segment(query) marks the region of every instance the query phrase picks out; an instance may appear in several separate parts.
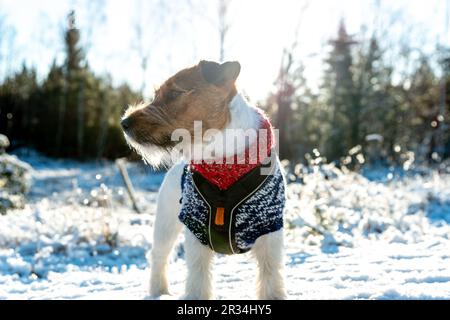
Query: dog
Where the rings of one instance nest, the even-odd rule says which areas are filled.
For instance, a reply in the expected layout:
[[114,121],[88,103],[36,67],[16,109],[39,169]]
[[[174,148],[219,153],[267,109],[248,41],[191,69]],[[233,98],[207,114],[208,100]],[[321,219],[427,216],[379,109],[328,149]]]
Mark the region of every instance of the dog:
[[[169,169],[159,190],[154,228],[153,245],[150,256],[150,296],[154,297],[169,294],[167,271],[169,257],[179,233],[185,228],[185,255],[188,272],[184,299],[213,299],[211,264],[214,253],[229,254],[238,254],[250,251],[258,263],[257,294],[258,299],[283,299],[287,298],[283,276],[283,214],[285,202],[285,181],[275,149],[273,130],[268,119],[261,110],[253,106],[237,91],[235,82],[240,73],[241,65],[234,61],[219,63],[203,60],[195,66],[181,70],[162,84],[155,93],[153,102],[129,107],[120,121],[126,140],[150,165],[157,166],[170,163],[174,153],[180,153],[180,148],[188,151],[178,156],[179,161]],[[174,131],[194,137],[200,124],[201,136],[200,142],[187,138],[181,142],[174,137]],[[234,130],[242,137],[242,132],[255,132],[236,142],[224,134]],[[197,146],[201,152],[194,152]],[[267,172],[262,174],[264,168]]]

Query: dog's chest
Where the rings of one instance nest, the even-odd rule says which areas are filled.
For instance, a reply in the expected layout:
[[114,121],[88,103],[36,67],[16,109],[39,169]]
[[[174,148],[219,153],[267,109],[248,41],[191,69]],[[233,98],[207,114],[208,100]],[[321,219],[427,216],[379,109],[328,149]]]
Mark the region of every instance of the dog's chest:
[[282,174],[277,162],[273,168],[270,175],[260,176],[260,168],[255,168],[230,188],[226,190],[221,190],[209,182],[200,175],[193,172],[186,165],[182,178],[182,187],[181,210],[179,216],[180,221],[193,233],[202,244],[207,245],[213,250],[219,253],[228,254],[244,253],[251,249],[256,240],[263,235],[280,230],[283,226],[283,212],[285,205],[285,188]]
[[[269,156],[273,146],[274,138],[273,128],[269,120],[262,111],[255,110],[256,116],[260,122],[258,130],[254,130],[256,134],[256,140],[242,152],[239,156],[235,154],[228,157],[224,157],[222,161],[211,163],[207,161],[196,162],[196,161],[191,162],[190,167],[220,189],[225,190],[239,181],[244,176],[260,165],[262,160]],[[227,138],[234,142],[234,138]],[[242,133],[245,137],[245,132]]]

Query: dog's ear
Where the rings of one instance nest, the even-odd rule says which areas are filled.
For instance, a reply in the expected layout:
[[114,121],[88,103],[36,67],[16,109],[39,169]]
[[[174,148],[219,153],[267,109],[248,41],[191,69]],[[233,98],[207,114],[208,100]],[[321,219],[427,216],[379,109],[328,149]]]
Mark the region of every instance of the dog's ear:
[[235,61],[231,62],[226,62],[222,64],[210,61],[204,61],[204,60],[199,63],[200,70],[205,80],[209,83],[216,85],[221,85],[227,82],[231,81],[235,82],[239,75],[241,67],[239,62]]

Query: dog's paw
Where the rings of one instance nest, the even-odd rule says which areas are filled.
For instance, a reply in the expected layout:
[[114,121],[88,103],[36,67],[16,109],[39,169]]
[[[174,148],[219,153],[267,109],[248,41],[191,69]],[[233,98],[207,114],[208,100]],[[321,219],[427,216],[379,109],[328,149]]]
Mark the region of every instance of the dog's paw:
[[201,294],[188,294],[186,293],[179,298],[181,300],[209,300],[213,299],[213,296]]
[[151,290],[153,289],[149,290],[149,297],[153,298],[157,298],[162,296],[165,295],[171,295],[169,291],[167,290]]
[[163,295],[170,295],[168,288],[168,286],[167,281],[159,279],[155,280],[151,279],[150,284],[149,293],[150,297],[159,297]]
[[261,296],[257,299],[260,300],[287,300],[288,298],[288,296],[286,295],[270,295],[266,296]]
[[170,295],[170,293],[168,289],[166,288],[155,288],[151,287],[149,291],[149,296],[154,298],[159,297],[165,295]]
[[143,300],[173,300],[177,298],[170,294],[169,295],[165,294],[167,295],[155,296],[148,295],[143,298]]
[[285,290],[275,290],[277,291],[260,292],[259,291],[257,295],[259,300],[287,300],[288,298],[288,296]]
[[287,300],[288,298],[289,297],[285,294],[280,294],[282,295],[275,295],[269,296],[263,299],[264,300]]

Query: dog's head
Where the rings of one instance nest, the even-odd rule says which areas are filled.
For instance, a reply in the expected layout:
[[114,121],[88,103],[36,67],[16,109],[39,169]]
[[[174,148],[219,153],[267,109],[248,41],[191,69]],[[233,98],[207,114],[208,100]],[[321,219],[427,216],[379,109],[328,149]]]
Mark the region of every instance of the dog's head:
[[127,142],[141,154],[150,163],[157,165],[162,155],[170,151],[178,143],[171,140],[172,132],[177,129],[187,129],[192,135],[194,131],[194,121],[201,121],[203,130],[214,129],[221,130],[226,126],[230,118],[228,105],[237,92],[235,82],[240,72],[240,64],[236,62],[226,62],[222,64],[209,61],[202,61],[197,65],[180,71],[163,83],[159,89],[155,91],[154,100],[149,104],[143,104],[129,107],[122,119],[121,123]]

